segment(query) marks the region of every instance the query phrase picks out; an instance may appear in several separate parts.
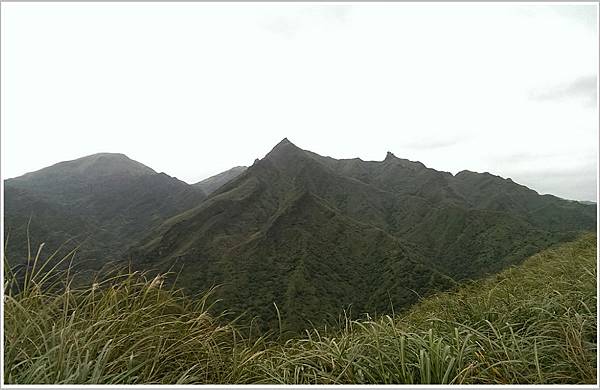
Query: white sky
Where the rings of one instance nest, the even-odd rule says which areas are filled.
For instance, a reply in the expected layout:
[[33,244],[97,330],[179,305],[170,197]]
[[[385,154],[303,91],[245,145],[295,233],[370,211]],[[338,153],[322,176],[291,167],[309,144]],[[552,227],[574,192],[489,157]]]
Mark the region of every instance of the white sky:
[[286,136],[301,148],[338,158],[359,157],[366,160],[382,160],[388,150],[401,157],[420,161],[430,167],[455,173],[464,169],[497,173],[539,191],[571,199],[596,200],[596,161],[598,149],[597,81],[598,77],[597,5],[424,4],[388,3],[311,4],[105,3],[19,4],[2,2],[2,86],[3,178],[13,177],[59,162],[99,152],[120,152],[151,167],[191,183],[237,165],[250,165]]

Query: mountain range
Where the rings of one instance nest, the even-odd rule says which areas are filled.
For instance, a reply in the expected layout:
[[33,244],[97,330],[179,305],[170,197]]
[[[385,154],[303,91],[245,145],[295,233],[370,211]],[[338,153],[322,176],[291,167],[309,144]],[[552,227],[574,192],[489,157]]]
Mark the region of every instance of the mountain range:
[[123,254],[129,246],[133,245],[166,219],[193,207],[206,198],[203,191],[164,173],[158,173],[148,167],[121,154],[101,153],[70,161],[64,162],[12,179],[6,180],[4,184],[5,217],[5,230],[8,236],[6,253],[13,262],[20,263],[25,262],[27,251],[27,227],[34,252],[42,242],[52,250],[63,246],[63,254],[77,247],[77,265],[91,269],[100,269],[109,261],[123,261]]
[[542,195],[524,186],[492,174],[463,171],[455,175],[428,168],[421,163],[398,158],[389,152],[383,161],[327,158],[300,148],[285,139],[250,167],[237,167],[193,185],[155,171],[120,154],[99,154],[61,163],[5,182],[5,229],[10,233],[6,253],[18,263],[26,256],[26,226],[34,244],[42,241],[54,249],[68,240],[80,245],[78,259],[85,269],[98,269],[108,262],[130,262],[135,269],[164,271],[179,268],[178,283],[194,294],[218,284],[217,295],[223,308],[256,317],[256,323],[263,328],[276,329],[280,320],[285,329],[299,330],[310,323],[316,324],[335,319],[344,308],[350,316],[373,315],[403,310],[427,294],[450,287],[463,280],[476,279],[518,263],[533,253],[596,228],[596,205],[570,202],[551,195]]

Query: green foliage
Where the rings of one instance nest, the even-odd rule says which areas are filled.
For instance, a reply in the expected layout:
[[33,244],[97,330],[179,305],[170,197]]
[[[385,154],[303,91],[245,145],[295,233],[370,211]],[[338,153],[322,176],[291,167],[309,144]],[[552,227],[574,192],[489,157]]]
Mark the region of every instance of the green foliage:
[[279,304],[286,331],[300,331],[308,326],[329,324],[343,308],[353,320],[367,312],[373,315],[387,314],[407,308],[423,296],[449,288],[457,282],[480,278],[519,263],[532,254],[574,238],[580,231],[596,227],[595,207],[540,195],[525,187],[493,175],[463,172],[455,176],[427,168],[422,164],[401,159],[389,154],[384,161],[340,160],[324,157],[301,149],[284,139],[267,156],[221,187],[197,207],[170,219],[131,252],[136,268],[166,270],[175,265],[185,269],[179,284],[192,293],[205,290],[215,284],[224,286],[217,293],[221,301],[219,308],[258,317],[257,325],[263,329],[276,329],[278,322],[272,302]]
[[[73,240],[55,257],[59,258],[78,247],[74,268],[87,278],[110,262],[129,263],[137,270],[164,273],[171,269],[182,269],[178,285],[193,295],[219,284],[217,309],[257,318],[255,323],[261,330],[276,329],[279,323],[272,302],[280,306],[285,333],[302,331],[306,326],[330,324],[344,308],[351,319],[360,318],[364,312],[375,316],[405,309],[424,296],[452,287],[456,283],[496,273],[539,251],[569,240],[596,226],[596,207],[544,195],[497,176],[464,171],[454,176],[389,154],[384,161],[338,160],[321,156],[298,148],[286,139],[248,169],[237,168],[192,186],[117,154],[100,154],[58,164],[5,182],[5,225],[10,234],[8,252],[13,262],[23,264],[27,229],[53,249],[69,239]],[[212,193],[206,199],[201,187]]]
[[65,255],[74,247],[79,248],[75,266],[79,270],[97,270],[103,267],[107,260],[123,262],[124,252],[166,219],[196,205],[206,197],[202,191],[163,173],[158,173],[147,167],[120,154],[101,153],[57,164],[4,182],[4,226],[10,236],[6,250],[15,264],[27,260],[22,254],[26,251],[27,234],[38,240],[43,239],[48,246],[56,248],[67,242],[61,254]]
[[365,321],[344,320],[338,331],[324,335],[316,330],[308,332],[305,338],[289,340],[285,345],[272,349],[266,359],[261,359],[258,369],[270,382],[281,383],[455,383],[503,384],[546,383],[596,383],[596,237],[588,235],[578,241],[534,256],[520,266],[509,269],[492,278],[468,284],[454,291],[438,294],[422,301],[405,314],[395,317],[385,316],[377,320]]
[[[537,254],[519,266],[510,268],[488,279],[471,282],[452,291],[428,297],[406,312],[397,315],[357,320],[342,316],[336,328],[307,330],[305,335],[283,340],[279,332],[247,338],[243,334],[254,333],[212,314],[209,295],[194,299],[173,288],[168,288],[162,277],[150,278],[139,272],[117,273],[82,288],[72,288],[68,271],[49,271],[38,250],[28,258],[27,277],[16,275],[5,264],[5,337],[4,382],[14,384],[93,383],[97,384],[218,383],[324,384],[447,383],[459,384],[542,383],[596,383],[596,304],[596,235],[588,234],[576,241]],[[301,266],[291,272],[295,287],[307,282]],[[292,288],[284,292],[291,297],[299,293]]]
[[[231,367],[241,366],[256,353],[261,353],[248,342],[238,343],[241,338],[233,325],[220,324],[218,319],[208,313],[210,306],[207,302],[210,292],[195,300],[190,300],[174,289],[164,289],[164,275],[149,279],[142,273],[117,272],[91,284],[85,288],[74,288],[68,271],[44,272],[43,268],[32,266],[32,271],[23,278],[8,272],[5,282],[5,364],[4,377],[5,383],[28,384],[75,384],[117,383],[121,384],[150,383],[224,383],[246,380]],[[37,263],[37,258],[30,262]]]

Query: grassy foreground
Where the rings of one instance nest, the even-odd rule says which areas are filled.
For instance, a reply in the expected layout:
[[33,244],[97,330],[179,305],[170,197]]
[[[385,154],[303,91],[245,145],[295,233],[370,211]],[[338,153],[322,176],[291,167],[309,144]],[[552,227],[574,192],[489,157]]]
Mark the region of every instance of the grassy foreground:
[[523,265],[509,269],[493,277],[463,286],[455,291],[431,296],[404,314],[355,321],[343,320],[337,329],[307,331],[304,336],[279,341],[277,332],[249,340],[235,323],[227,323],[209,314],[208,295],[203,299],[190,299],[177,290],[167,289],[160,278],[148,279],[142,273],[129,273],[109,277],[86,288],[71,288],[68,275],[44,272],[34,258],[27,276],[16,281],[10,272],[5,272],[4,297],[5,335],[4,382],[14,384],[151,384],[216,383],[335,384],[368,383],[571,383],[594,384],[596,379],[596,235],[588,234],[576,241],[531,257]]

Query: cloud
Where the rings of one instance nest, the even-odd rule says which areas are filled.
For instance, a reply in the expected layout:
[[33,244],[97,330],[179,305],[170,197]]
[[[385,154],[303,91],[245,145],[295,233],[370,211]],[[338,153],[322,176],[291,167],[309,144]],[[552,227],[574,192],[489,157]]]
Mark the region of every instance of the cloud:
[[464,136],[456,136],[448,138],[425,138],[415,139],[409,142],[403,144],[404,147],[414,149],[433,149],[449,147],[457,144],[467,138]]
[[351,9],[350,5],[326,5],[315,7],[305,7],[297,9],[286,15],[280,15],[267,20],[263,25],[266,29],[276,34],[281,35],[287,38],[293,38],[303,30],[319,25],[345,22]]
[[571,165],[562,165],[556,162],[563,161],[564,156],[547,154],[540,158],[531,154],[531,160],[526,164],[520,164],[518,163],[513,166],[507,165],[502,170],[502,176],[511,178],[518,183],[525,185],[536,190],[541,194],[552,194],[566,199],[570,199],[592,201],[596,201],[597,197],[596,189],[597,187],[597,170],[595,158],[589,156],[583,161],[578,162]]
[[[97,9],[63,3],[59,5],[3,9],[2,57],[11,76],[3,84],[5,107],[3,173],[15,176],[53,163],[104,150],[120,151],[159,170],[192,182],[234,165],[249,165],[286,135],[305,148],[324,155],[378,161],[386,149],[439,170],[457,172],[465,169],[498,174],[536,172],[527,186],[573,199],[581,189],[590,194],[596,187],[577,181],[581,171],[540,173],[536,170],[574,166],[597,152],[598,112],[586,106],[598,75],[597,34],[594,20],[596,5],[571,11],[571,6],[476,5],[446,6],[353,3],[350,7],[306,3],[253,5],[246,7],[181,5],[149,8],[142,15],[133,7],[104,6]],[[529,99],[529,93],[538,87],[539,100]]]
[[588,4],[584,5],[570,5],[567,7],[563,6],[557,7],[553,7],[553,10],[558,14],[566,18],[570,19],[595,31],[597,27],[597,7],[592,4]]
[[529,174],[513,175],[512,178],[519,183],[535,189],[541,194],[552,194],[567,199],[590,201],[597,201],[597,195],[596,191],[597,181],[595,171],[589,168],[584,170],[560,171],[562,170],[549,170],[542,172],[538,172],[537,175]]
[[552,87],[533,91],[530,96],[533,100],[542,101],[560,101],[570,99],[581,99],[587,106],[596,107],[597,81],[597,76],[593,75],[580,77],[568,83],[559,84]]
[[345,22],[348,16],[351,9],[351,5],[332,5],[322,8],[314,8],[320,13],[323,18],[330,20],[336,20],[341,22]]
[[287,38],[291,38],[294,37],[301,27],[301,25],[298,20],[288,17],[277,17],[265,23],[264,27],[268,30],[276,34],[281,35]]

